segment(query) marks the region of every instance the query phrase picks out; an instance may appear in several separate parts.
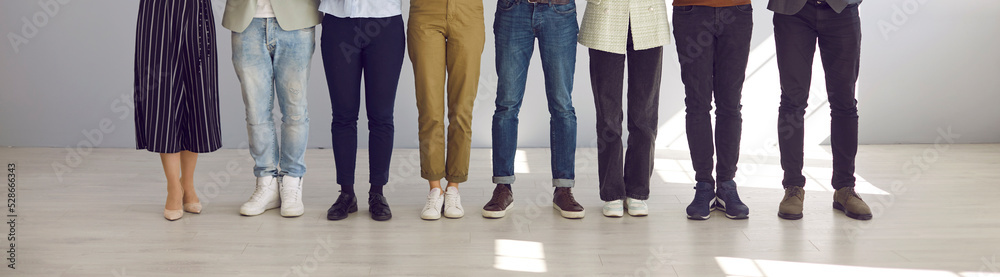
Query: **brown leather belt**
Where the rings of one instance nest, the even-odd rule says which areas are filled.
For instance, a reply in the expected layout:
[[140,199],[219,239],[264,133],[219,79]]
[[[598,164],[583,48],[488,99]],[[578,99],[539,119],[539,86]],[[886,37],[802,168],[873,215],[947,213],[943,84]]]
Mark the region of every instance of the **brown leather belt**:
[[549,4],[562,5],[566,4],[573,3],[574,0],[524,0],[526,1],[524,2],[536,4],[534,3],[543,4]]

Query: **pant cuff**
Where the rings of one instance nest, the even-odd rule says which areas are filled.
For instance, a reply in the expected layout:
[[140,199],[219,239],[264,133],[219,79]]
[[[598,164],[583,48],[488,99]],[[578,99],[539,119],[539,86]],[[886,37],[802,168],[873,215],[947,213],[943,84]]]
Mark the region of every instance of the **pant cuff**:
[[649,196],[647,195],[642,195],[627,193],[626,197],[640,200],[648,200]]
[[268,176],[275,177],[275,178],[279,177],[279,172],[276,170],[264,170],[262,171],[254,172],[255,177],[263,177]]
[[468,177],[468,175],[464,175],[460,176],[453,175],[451,176],[445,176],[445,178],[448,182],[457,183],[463,183],[467,181]]
[[515,181],[515,176],[511,175],[512,176],[493,176],[491,181],[495,184],[513,184]]
[[421,177],[429,181],[440,180],[446,176],[443,172],[437,173],[431,173],[423,171],[421,171]]
[[574,187],[575,183],[575,179],[554,179],[552,180],[553,184],[553,187],[566,187],[570,188]]
[[618,196],[608,197],[600,196],[601,200],[606,202],[610,201],[619,200],[624,200],[625,197],[623,196]]

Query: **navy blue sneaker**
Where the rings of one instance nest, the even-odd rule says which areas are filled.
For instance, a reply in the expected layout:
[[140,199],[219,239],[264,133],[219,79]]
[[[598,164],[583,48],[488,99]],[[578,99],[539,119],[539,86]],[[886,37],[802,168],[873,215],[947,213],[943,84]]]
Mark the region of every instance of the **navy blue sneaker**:
[[716,192],[717,199],[715,206],[718,210],[726,212],[726,216],[731,219],[748,219],[749,209],[740,199],[737,190],[735,181],[730,180],[718,183],[718,189]]
[[698,182],[695,186],[696,192],[693,200],[686,210],[688,215],[688,219],[699,220],[708,220],[712,212],[715,208],[715,201],[716,197],[713,184],[702,182]]

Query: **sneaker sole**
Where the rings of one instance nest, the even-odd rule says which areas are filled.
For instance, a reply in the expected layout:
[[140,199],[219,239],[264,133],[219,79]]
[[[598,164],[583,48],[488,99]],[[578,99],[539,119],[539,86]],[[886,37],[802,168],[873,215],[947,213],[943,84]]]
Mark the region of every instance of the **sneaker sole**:
[[505,217],[506,211],[511,209],[513,205],[513,203],[509,203],[506,209],[499,211],[489,211],[484,209],[482,212],[482,216],[485,218],[493,218],[493,219]]
[[711,216],[710,214],[705,216],[700,216],[688,215],[687,218],[691,220],[708,220]]
[[444,203],[442,203],[441,211],[440,209],[439,212],[433,215],[424,215],[422,212],[421,216],[421,219],[431,221],[440,219],[442,217],[443,207]]
[[622,211],[617,211],[620,213],[616,214],[610,214],[606,212],[602,212],[605,217],[619,218],[624,216],[624,212]]
[[[725,216],[730,219],[747,219],[749,218],[748,214],[744,215],[731,215],[727,213],[725,213]],[[724,212],[726,212],[725,207],[721,206],[714,209]]]
[[464,213],[457,215],[451,215],[445,214],[444,217],[451,219],[456,219],[464,217]]
[[709,203],[709,213],[703,216],[694,215],[688,214],[687,218],[691,220],[708,220],[711,216],[711,212],[716,210],[716,198],[713,198]]
[[[719,200],[715,202],[715,209],[724,212],[726,212],[725,203],[725,202],[720,199]],[[725,216],[730,219],[748,219],[748,214],[740,215],[731,215],[727,213],[725,213]]]
[[281,216],[284,217],[289,218],[298,217],[304,214],[304,209],[300,210],[284,211],[281,211]]
[[436,217],[430,216],[421,215],[421,219],[430,221],[437,220],[441,218],[441,215],[437,215]]
[[270,204],[265,206],[264,209],[250,211],[248,212],[241,209],[240,214],[244,216],[256,216],[262,214],[268,210],[274,209],[280,207],[280,202],[275,202],[274,204]]
[[628,213],[630,216],[637,217],[641,217],[648,216],[648,211],[642,212],[633,213],[630,209]]
[[840,203],[834,202],[833,203],[833,208],[840,211],[844,212],[844,214],[850,218],[852,218],[858,220],[868,220],[872,219],[872,214],[857,214],[847,211]]
[[554,203],[553,202],[553,207],[560,212],[561,216],[568,219],[579,219],[584,217],[585,215],[585,211],[567,211],[563,210]]

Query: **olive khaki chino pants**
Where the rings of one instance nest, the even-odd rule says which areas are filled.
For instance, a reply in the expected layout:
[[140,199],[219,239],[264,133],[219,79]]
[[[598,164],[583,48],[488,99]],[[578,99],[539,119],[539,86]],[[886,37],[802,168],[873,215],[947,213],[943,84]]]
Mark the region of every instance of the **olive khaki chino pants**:
[[[481,0],[411,0],[407,34],[409,56],[414,70],[418,113],[421,177],[428,180],[439,180],[443,178],[450,182],[460,183],[468,180],[473,105],[477,93],[481,58],[485,41],[485,30],[483,5]],[[446,107],[448,123],[447,141],[445,135],[445,115]]]

